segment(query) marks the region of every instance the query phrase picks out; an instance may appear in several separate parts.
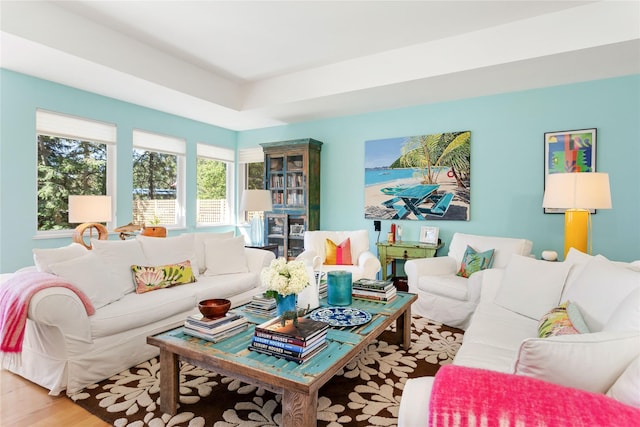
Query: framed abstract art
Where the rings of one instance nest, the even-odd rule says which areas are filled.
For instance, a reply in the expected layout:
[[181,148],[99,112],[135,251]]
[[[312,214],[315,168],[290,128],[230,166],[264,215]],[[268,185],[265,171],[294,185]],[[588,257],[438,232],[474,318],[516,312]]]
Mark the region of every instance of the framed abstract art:
[[[586,172],[596,172],[596,128],[589,128],[576,130],[549,132],[544,133],[545,183],[547,175],[557,173]],[[544,213],[563,213],[566,209],[544,208]]]

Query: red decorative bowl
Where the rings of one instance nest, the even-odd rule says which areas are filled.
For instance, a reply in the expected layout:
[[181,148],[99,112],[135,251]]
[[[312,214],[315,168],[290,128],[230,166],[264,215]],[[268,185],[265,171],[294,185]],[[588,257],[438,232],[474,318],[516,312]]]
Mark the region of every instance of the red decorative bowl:
[[231,305],[231,301],[227,299],[206,299],[208,300],[203,300],[198,303],[198,308],[202,315],[208,318],[215,318],[225,316],[229,309]]

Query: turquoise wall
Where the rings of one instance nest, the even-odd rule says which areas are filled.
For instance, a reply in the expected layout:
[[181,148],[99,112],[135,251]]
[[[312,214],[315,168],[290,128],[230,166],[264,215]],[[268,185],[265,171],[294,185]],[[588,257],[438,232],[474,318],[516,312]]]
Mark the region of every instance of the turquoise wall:
[[237,136],[236,132],[109,98],[13,72],[0,69],[0,80],[0,272],[4,273],[33,264],[31,252],[33,248],[59,247],[70,243],[70,238],[36,238],[37,216],[37,189],[35,111],[39,108],[117,124],[117,225],[124,225],[132,220],[132,129],[140,129],[187,139],[187,167],[186,220],[187,230],[194,230],[196,221],[196,143],[208,143],[235,149]]
[[[248,148],[263,142],[310,137],[322,141],[321,222],[323,229],[369,229],[373,252],[377,237],[371,220],[364,220],[364,153],[366,140],[449,131],[471,130],[472,192],[470,221],[393,221],[403,226],[405,240],[417,240],[421,224],[440,227],[441,238],[447,243],[454,231],[481,234],[524,237],[532,240],[537,256],[544,248],[563,252],[563,215],[544,215],[541,207],[544,176],[544,155],[543,136],[544,132],[597,127],[597,171],[609,172],[612,191],[613,210],[600,210],[593,218],[593,251],[618,260],[640,260],[640,75],[455,101],[241,132],[235,132],[0,69],[1,130],[0,138],[0,272],[8,272],[32,263],[31,250],[35,247],[54,247],[68,244],[70,239],[34,239],[36,223],[36,174],[35,109],[42,108],[118,124],[118,225],[131,220],[131,131],[136,128],[187,138],[188,182],[195,183],[195,143],[202,142],[230,147]],[[187,230],[195,228],[196,184],[189,184],[187,194]],[[390,227],[390,221],[382,221],[383,235]]]
[[[539,256],[542,250],[551,249],[563,254],[564,215],[544,214],[541,206],[544,186],[544,132],[597,127],[597,171],[610,173],[613,210],[600,210],[593,217],[593,253],[601,253],[614,260],[640,260],[640,75],[441,103],[367,114],[295,124],[239,133],[238,144],[241,149],[260,142],[309,137],[322,141],[321,227],[332,230],[364,228],[370,230],[372,249],[377,238],[372,221],[364,219],[364,153],[366,140],[452,131],[471,130],[471,209],[469,221],[392,221],[403,226],[403,240],[418,240],[420,225],[440,226],[440,235],[446,243],[455,231],[469,233],[530,238],[534,243],[534,253]],[[390,227],[390,221],[383,221],[381,241]]]

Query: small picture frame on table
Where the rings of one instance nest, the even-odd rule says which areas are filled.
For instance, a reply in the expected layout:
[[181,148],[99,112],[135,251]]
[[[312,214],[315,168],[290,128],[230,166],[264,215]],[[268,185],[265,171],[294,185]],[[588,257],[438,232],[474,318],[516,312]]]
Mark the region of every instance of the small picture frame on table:
[[436,245],[438,241],[439,229],[438,227],[421,226],[419,242],[432,245]]

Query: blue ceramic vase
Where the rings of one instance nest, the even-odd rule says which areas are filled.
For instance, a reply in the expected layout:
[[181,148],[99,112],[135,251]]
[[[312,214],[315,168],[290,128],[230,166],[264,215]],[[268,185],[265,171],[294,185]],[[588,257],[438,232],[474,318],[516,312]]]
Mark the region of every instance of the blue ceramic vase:
[[279,294],[276,296],[277,314],[280,317],[284,312],[289,311],[296,311],[297,295],[295,294],[290,294],[286,296],[283,296]]

